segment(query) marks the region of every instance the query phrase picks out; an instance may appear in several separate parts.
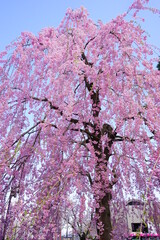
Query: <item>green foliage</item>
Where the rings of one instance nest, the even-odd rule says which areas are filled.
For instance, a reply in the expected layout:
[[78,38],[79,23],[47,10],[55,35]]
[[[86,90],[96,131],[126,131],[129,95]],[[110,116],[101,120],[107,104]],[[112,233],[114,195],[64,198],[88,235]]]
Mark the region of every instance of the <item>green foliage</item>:
[[160,72],[160,60],[157,65],[157,68]]

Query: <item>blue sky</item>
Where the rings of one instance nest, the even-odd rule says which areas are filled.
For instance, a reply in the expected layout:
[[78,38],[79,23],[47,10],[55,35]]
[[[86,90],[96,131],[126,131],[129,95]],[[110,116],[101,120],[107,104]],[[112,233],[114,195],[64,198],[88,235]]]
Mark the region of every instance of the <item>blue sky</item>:
[[[66,9],[70,7],[74,9],[83,6],[87,9],[89,13],[91,18],[96,22],[100,19],[105,23],[116,17],[120,13],[122,13],[127,10],[130,5],[133,1],[131,0],[67,0],[9,0],[0,0],[1,11],[0,18],[0,51],[4,50],[5,46],[15,39],[19,36],[21,32],[28,31],[37,34],[41,29],[50,26],[57,27],[64,16],[66,11]],[[146,14],[145,12],[146,22],[144,25],[145,29],[150,33],[151,37],[149,41],[160,48],[160,17],[147,12]],[[160,9],[160,0],[150,0],[151,4],[152,5]]]

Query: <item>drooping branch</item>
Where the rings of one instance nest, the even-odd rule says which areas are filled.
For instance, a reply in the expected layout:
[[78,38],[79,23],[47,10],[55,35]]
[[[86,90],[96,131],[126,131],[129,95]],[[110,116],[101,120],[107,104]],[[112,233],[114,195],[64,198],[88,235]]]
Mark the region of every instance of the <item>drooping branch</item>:
[[60,111],[60,115],[62,115],[62,111],[61,111],[58,109],[60,108],[52,104],[53,103],[46,98],[46,97],[41,99],[41,98],[36,97],[32,96],[30,96],[31,99],[36,100],[42,102],[48,102],[50,106],[50,109],[59,110],[59,113]]
[[39,124],[44,123],[44,120],[40,121],[38,121],[35,125],[31,127],[23,133],[13,142],[11,146],[13,146],[23,137],[27,134],[29,134],[31,130],[32,130],[38,126]]

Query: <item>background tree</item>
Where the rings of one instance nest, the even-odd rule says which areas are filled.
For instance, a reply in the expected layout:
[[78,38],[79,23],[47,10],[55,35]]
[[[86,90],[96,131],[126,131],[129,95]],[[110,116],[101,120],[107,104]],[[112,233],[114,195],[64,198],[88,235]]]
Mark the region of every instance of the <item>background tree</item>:
[[[94,221],[96,221],[97,237],[103,240],[109,240],[114,237],[112,223],[116,215],[111,218],[110,205],[111,200],[122,201],[129,194],[146,195],[155,199],[155,191],[159,186],[156,175],[152,173],[152,178],[149,182],[153,187],[148,189],[148,176],[151,171],[158,172],[159,158],[160,115],[159,92],[160,73],[154,67],[157,60],[153,54],[153,49],[147,42],[147,36],[140,26],[132,21],[125,21],[125,14],[120,16],[106,24],[99,22],[98,26],[89,18],[86,10],[82,8],[74,11],[68,10],[58,29],[46,28],[36,36],[30,33],[22,33],[20,38],[9,46],[1,55],[0,80],[0,111],[1,115],[0,130],[1,137],[0,148],[0,166],[1,178],[0,182],[1,240],[16,234],[17,239],[24,237],[28,239],[52,239],[59,231],[59,225],[61,210],[70,195],[74,193],[85,196],[92,211]],[[144,3],[149,1],[135,1],[129,10],[136,9],[135,16],[140,9],[144,9]],[[79,211],[79,216],[88,209],[87,203]]]
[[63,228],[62,231],[63,233],[66,228],[66,233],[71,232],[72,232],[73,237],[75,235],[79,236],[79,239],[82,240],[88,239],[92,239],[92,240],[96,238],[96,225],[94,220],[93,222],[93,218],[92,207],[89,207],[87,200],[83,194],[83,193],[79,195],[75,194],[74,195],[74,196],[68,198],[68,201],[65,201],[65,207],[63,204],[63,212],[61,216],[63,220],[62,219],[62,224]]

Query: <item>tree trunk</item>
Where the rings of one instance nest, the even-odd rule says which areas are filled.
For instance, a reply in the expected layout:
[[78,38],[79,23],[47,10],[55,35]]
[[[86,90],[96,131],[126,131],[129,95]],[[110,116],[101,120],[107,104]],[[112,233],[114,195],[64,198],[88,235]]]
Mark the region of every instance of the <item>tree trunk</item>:
[[111,193],[107,193],[103,198],[101,201],[101,206],[105,208],[104,212],[98,214],[100,214],[100,221],[103,223],[104,227],[103,225],[104,230],[102,235],[100,236],[100,240],[111,240],[111,234],[112,230],[111,219],[110,207],[109,202],[111,199]]
[[[101,236],[99,231],[98,230],[98,235],[100,235],[100,239],[101,240],[111,240],[112,227],[111,222],[111,218],[109,202],[111,200],[112,196],[110,190],[112,190],[112,185],[109,184],[108,189],[108,193],[106,190],[106,183],[103,176],[104,173],[107,173],[107,166],[109,158],[111,155],[110,153],[111,147],[116,136],[116,132],[114,132],[112,127],[108,123],[104,123],[102,129],[100,126],[100,122],[99,115],[101,108],[100,100],[99,95],[99,89],[98,87],[95,91],[93,88],[93,82],[89,83],[89,82],[86,76],[85,75],[84,80],[87,88],[91,95],[92,105],[92,112],[94,120],[92,125],[93,132],[91,133],[88,128],[88,126],[85,126],[85,130],[88,136],[88,140],[91,141],[93,148],[94,146],[95,155],[97,158],[97,162],[95,170],[96,174],[95,181],[96,184],[97,182],[97,188],[101,189],[102,193],[105,192],[105,196],[101,199],[99,199],[98,193],[95,193],[95,198],[97,202],[100,206],[100,210],[99,208],[96,209],[97,217],[98,217],[97,224],[102,222],[104,230]],[[108,141],[103,151],[102,142],[102,138],[101,140],[102,135],[108,135]],[[92,68],[92,64],[89,63],[84,53],[82,55],[82,59],[84,60],[86,65],[90,65]],[[103,212],[100,211],[102,207],[105,208]]]
[[80,240],[86,240],[86,236],[84,232],[83,234],[79,236],[80,238]]

